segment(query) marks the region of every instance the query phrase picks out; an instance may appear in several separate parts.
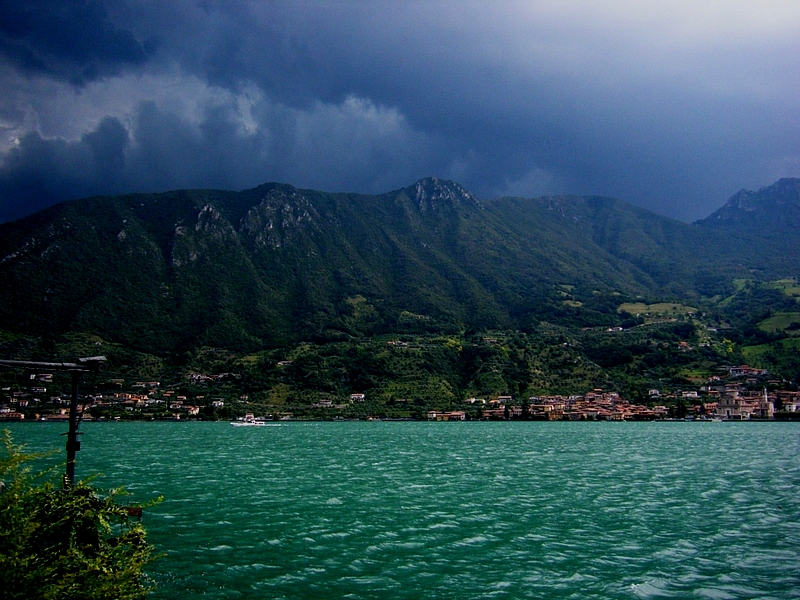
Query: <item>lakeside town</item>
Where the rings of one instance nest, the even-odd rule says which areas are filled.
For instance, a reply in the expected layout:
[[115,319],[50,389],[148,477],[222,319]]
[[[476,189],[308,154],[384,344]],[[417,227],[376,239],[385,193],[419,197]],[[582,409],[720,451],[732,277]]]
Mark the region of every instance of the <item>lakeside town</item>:
[[[615,392],[596,389],[581,394],[533,396],[519,398],[509,395],[481,398],[471,397],[449,410],[395,411],[392,415],[370,410],[369,397],[364,393],[353,393],[341,403],[329,398],[321,398],[309,406],[272,406],[254,405],[246,394],[220,396],[213,393],[188,393],[186,386],[174,385],[163,387],[160,381],[141,381],[127,382],[123,379],[109,379],[101,392],[85,394],[78,403],[78,410],[83,420],[240,420],[246,418],[260,420],[320,419],[325,420],[397,418],[436,421],[503,420],[636,421],[672,419],[691,420],[800,420],[800,391],[770,389],[766,371],[743,365],[729,368],[728,377],[713,377],[697,389],[667,393],[651,388],[648,403],[631,403]],[[70,395],[64,392],[54,393],[54,373],[30,373],[26,385],[4,386],[0,400],[0,421],[65,421],[69,419]],[[214,384],[236,378],[228,372],[214,375],[191,373],[186,377],[194,390],[202,386],[213,392]],[[391,404],[402,409],[414,402],[409,399],[395,399]]]

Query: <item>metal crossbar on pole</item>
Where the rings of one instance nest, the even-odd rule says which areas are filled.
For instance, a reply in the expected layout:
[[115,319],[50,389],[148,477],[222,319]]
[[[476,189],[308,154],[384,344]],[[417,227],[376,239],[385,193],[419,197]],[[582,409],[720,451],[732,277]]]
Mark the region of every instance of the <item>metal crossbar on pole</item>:
[[65,481],[69,486],[75,481],[75,473],[76,452],[80,450],[80,444],[77,439],[78,432],[77,403],[78,397],[79,381],[82,374],[92,372],[97,373],[107,359],[103,356],[97,356],[78,359],[78,363],[25,361],[11,360],[0,360],[0,366],[23,368],[29,368],[64,371],[71,372],[71,396],[69,416],[69,428],[67,436],[66,449],[67,460],[66,462]]

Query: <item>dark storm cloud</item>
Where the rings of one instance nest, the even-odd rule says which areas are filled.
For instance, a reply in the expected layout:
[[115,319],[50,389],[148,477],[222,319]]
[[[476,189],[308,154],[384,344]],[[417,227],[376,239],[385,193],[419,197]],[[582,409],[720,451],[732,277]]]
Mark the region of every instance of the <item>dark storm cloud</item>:
[[[617,39],[613,17],[625,18],[625,7],[611,8],[607,35],[599,34],[587,20],[553,17],[547,13],[513,23],[514,11],[476,9],[474,4],[440,3],[427,4],[387,3],[267,5],[236,3],[219,6],[200,19],[198,7],[185,6],[181,21],[202,24],[204,44],[199,48],[183,33],[158,32],[188,69],[225,87],[252,80],[279,102],[302,108],[315,99],[336,104],[350,93],[399,110],[412,128],[440,139],[447,156],[436,155],[435,165],[479,194],[568,192],[616,195],[664,213],[691,219],[706,215],[741,185],[760,185],[791,172],[798,155],[797,101],[784,104],[780,95],[799,91],[794,70],[800,64],[790,51],[800,47],[796,41],[787,46],[761,42],[740,47],[730,39],[702,39],[671,45],[663,22],[635,23]],[[790,90],[774,91],[778,98],[754,91],[760,86],[773,84],[767,74]],[[717,14],[699,16],[723,21],[730,17],[724,9]],[[536,172],[543,176],[541,185],[535,183]]]
[[[689,220],[706,216],[738,188],[767,186],[779,177],[800,175],[800,43],[796,34],[800,16],[792,4],[776,1],[760,7],[746,1],[702,4],[678,2],[669,7],[633,2],[542,2],[515,3],[429,2],[137,2],[81,3],[65,20],[74,40],[85,30],[72,15],[99,26],[100,35],[85,46],[62,48],[52,36],[52,20],[4,27],[3,41],[19,45],[42,63],[37,71],[17,55],[5,54],[13,70],[87,82],[80,97],[46,87],[47,76],[25,87],[5,72],[14,92],[0,107],[8,142],[0,159],[0,207],[29,202],[19,215],[40,204],[88,193],[169,189],[176,187],[249,187],[271,179],[319,189],[377,192],[398,188],[426,175],[454,178],[480,196],[568,193],[613,195],[667,215]],[[55,3],[44,3],[48,14],[59,13]]]
[[0,56],[24,72],[39,73],[65,79],[74,83],[82,83],[104,76],[118,74],[125,65],[143,63],[146,58],[145,50],[131,32],[120,28],[110,21],[106,8],[101,2],[82,0],[36,0],[27,2],[7,1],[0,3]]
[[124,167],[124,153],[128,140],[127,132],[115,118],[104,118],[95,132],[85,135],[77,142],[67,142],[62,139],[44,139],[35,132],[28,133],[19,141],[19,145],[9,154],[5,163],[0,170],[0,222],[16,219],[46,207],[53,203],[54,199],[61,200],[105,193],[121,193],[124,189],[121,177]]
[[316,189],[336,189],[346,180],[355,189],[378,193],[401,187],[395,182],[410,182],[434,162],[435,140],[411,130],[397,114],[351,97],[338,106],[319,105],[305,112],[263,100],[252,107],[258,127],[250,131],[242,128],[236,104],[230,101],[210,105],[194,122],[149,102],[138,104],[129,125],[131,135],[117,118],[105,117],[95,130],[70,143],[60,138],[46,139],[32,132],[21,138],[0,167],[0,199],[14,198],[14,202],[0,202],[0,222],[18,218],[52,204],[54,200],[70,199],[99,194],[176,189],[185,187],[240,189],[268,181],[284,181]]

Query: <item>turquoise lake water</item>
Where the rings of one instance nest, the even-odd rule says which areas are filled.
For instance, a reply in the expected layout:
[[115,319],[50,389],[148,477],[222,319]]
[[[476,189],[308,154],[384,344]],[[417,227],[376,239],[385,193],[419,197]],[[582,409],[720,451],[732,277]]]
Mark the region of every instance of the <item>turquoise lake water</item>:
[[[158,587],[152,598],[650,598],[800,598],[800,423],[553,423],[293,422],[255,428],[235,428],[226,423],[84,423],[77,477],[102,472],[96,483],[105,487],[124,485],[141,502],[163,494],[163,503],[144,512],[149,539],[164,556],[148,570]],[[65,424],[30,423],[9,425],[16,442],[28,444],[29,451],[63,447]]]

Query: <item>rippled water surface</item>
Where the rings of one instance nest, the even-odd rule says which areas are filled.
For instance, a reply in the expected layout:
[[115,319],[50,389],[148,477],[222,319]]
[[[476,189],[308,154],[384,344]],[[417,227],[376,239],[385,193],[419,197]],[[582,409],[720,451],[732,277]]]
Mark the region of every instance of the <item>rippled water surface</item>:
[[[158,586],[154,598],[715,598],[800,598],[800,423],[461,423],[380,422],[294,423],[254,428],[235,428],[225,423],[86,423],[78,460],[78,477],[100,472],[99,486],[125,486],[140,502],[163,494],[164,502],[144,512],[149,538],[165,556],[149,569]],[[63,445],[62,424],[31,423],[10,425],[16,440],[36,450]]]

